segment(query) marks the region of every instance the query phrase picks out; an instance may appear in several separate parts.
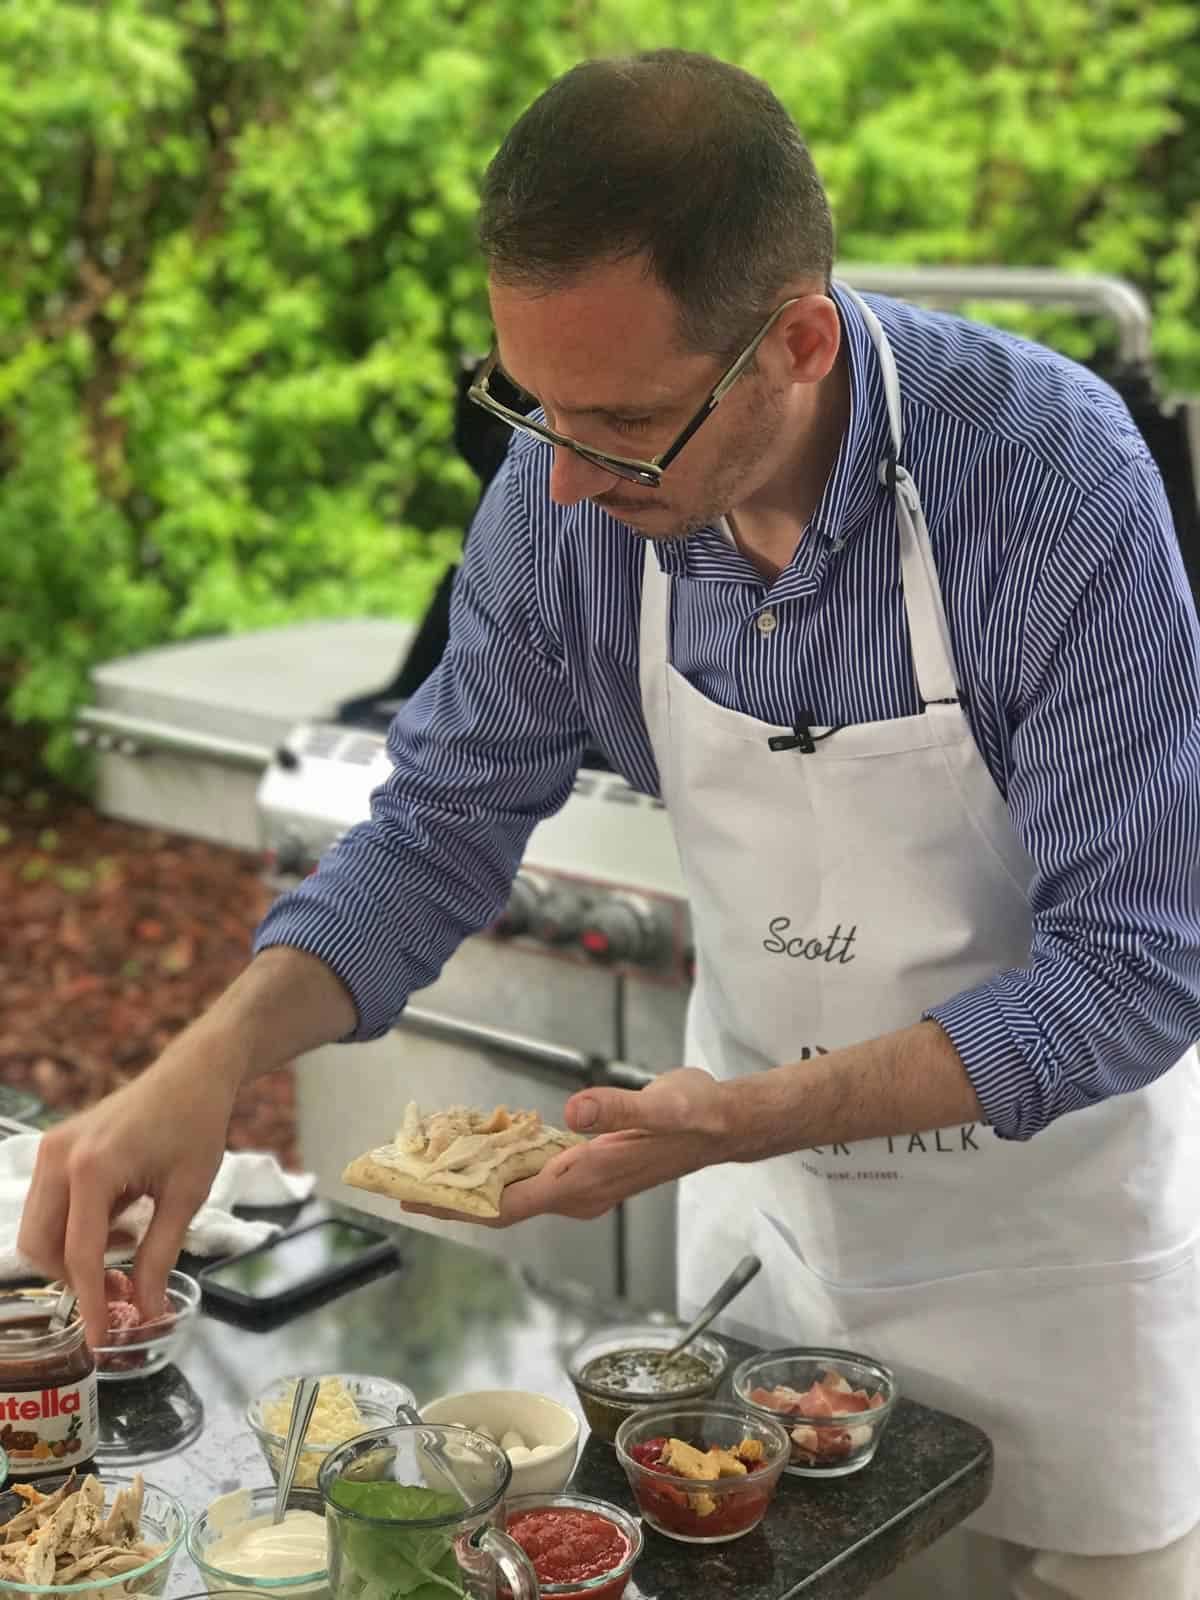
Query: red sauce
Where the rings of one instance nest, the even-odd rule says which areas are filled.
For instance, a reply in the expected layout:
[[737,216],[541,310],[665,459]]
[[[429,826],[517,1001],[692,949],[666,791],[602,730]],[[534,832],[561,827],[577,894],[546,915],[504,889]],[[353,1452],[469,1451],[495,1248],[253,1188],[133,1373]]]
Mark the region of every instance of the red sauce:
[[[694,1508],[689,1492],[674,1483],[652,1477],[667,1441],[665,1437],[650,1440],[632,1447],[628,1453],[647,1471],[637,1477],[635,1496],[644,1515],[677,1534],[697,1538],[718,1538],[745,1531],[756,1524],[763,1515],[770,1500],[770,1490],[751,1487],[749,1480],[765,1467],[763,1462],[748,1463],[745,1488],[739,1478],[737,1488],[724,1489],[714,1496],[716,1506],[704,1516]],[[707,1485],[698,1482],[693,1494],[703,1493]]]
[[[507,1533],[527,1552],[541,1584],[567,1585],[599,1578],[621,1566],[629,1557],[630,1545],[624,1533],[612,1522],[597,1513],[569,1507],[543,1507],[514,1513],[506,1522]],[[616,1600],[627,1584],[627,1575],[621,1575],[611,1585],[588,1589],[589,1600]]]

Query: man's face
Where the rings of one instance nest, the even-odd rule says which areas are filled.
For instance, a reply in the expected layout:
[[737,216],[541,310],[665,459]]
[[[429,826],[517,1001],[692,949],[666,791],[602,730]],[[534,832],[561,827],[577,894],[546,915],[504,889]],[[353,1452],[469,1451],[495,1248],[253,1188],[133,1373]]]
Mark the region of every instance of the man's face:
[[[537,399],[555,431],[609,453],[648,461],[667,448],[695,413],[725,369],[719,358],[687,351],[679,343],[674,301],[634,259],[595,268],[565,288],[542,294],[491,282],[490,295],[501,366],[510,379]],[[754,369],[743,376],[665,472],[659,489],[644,488],[616,477],[563,448],[555,448],[550,492],[556,504],[571,505],[587,498],[647,539],[676,539],[716,522],[762,483],[786,422],[786,390]]]

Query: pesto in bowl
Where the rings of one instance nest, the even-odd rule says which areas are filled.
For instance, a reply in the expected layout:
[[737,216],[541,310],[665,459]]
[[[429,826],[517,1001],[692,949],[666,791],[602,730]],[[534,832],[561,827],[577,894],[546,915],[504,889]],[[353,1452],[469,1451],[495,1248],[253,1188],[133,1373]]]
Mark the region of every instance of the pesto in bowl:
[[714,1392],[726,1370],[727,1354],[718,1340],[706,1335],[699,1336],[674,1359],[666,1354],[683,1333],[683,1325],[637,1324],[611,1327],[591,1335],[572,1351],[568,1361],[568,1372],[591,1430],[611,1444],[622,1421],[636,1411],[668,1402],[706,1398]]

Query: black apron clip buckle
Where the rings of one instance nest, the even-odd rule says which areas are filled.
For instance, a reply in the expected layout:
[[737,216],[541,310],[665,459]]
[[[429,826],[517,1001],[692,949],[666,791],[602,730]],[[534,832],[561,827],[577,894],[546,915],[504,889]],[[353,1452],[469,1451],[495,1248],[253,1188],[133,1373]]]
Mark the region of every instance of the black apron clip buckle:
[[801,712],[790,734],[772,736],[768,741],[768,748],[775,753],[797,749],[804,753],[809,754],[815,752],[816,747],[811,729],[813,718],[812,711]]

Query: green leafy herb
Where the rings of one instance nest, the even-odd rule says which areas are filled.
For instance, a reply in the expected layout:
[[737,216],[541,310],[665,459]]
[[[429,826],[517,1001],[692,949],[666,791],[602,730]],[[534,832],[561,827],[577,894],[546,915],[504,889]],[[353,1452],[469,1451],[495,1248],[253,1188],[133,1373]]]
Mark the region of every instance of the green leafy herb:
[[360,1482],[339,1478],[330,1492],[334,1505],[380,1522],[373,1525],[339,1518],[336,1525],[337,1567],[334,1588],[340,1600],[444,1600],[445,1595],[464,1595],[452,1543],[460,1525],[424,1528],[412,1524],[457,1514],[463,1510],[460,1498],[421,1487],[385,1481]]

